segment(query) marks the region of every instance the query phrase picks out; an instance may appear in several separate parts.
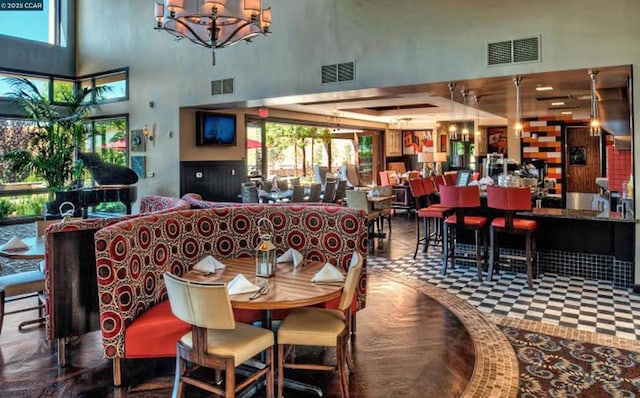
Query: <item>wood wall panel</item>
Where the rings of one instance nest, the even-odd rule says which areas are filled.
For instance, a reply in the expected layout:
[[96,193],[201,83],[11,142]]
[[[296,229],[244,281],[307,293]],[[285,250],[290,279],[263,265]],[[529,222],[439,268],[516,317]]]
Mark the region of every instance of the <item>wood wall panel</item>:
[[[567,192],[595,193],[599,192],[599,187],[595,184],[595,179],[600,176],[600,137],[592,137],[588,127],[574,127],[568,126],[566,129],[567,142],[565,155],[566,163],[566,178]],[[586,165],[572,165],[569,152],[572,147],[586,148]]]
[[196,193],[201,195],[204,200],[227,202],[238,202],[239,198],[241,183],[247,180],[246,165],[243,159],[239,161],[211,161],[181,162],[180,167],[180,194],[181,196],[187,193]]

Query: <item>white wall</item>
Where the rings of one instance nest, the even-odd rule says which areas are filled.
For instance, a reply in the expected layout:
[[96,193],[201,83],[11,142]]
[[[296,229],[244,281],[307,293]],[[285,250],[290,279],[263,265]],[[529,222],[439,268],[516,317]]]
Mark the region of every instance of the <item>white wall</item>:
[[[640,22],[640,0],[485,0],[481,1],[469,0],[295,0],[265,1],[273,10],[273,34],[217,52],[218,65],[212,67],[210,52],[185,41],[176,43],[167,33],[154,31],[153,0],[85,0],[78,2],[78,74],[85,74],[126,66],[130,67],[130,101],[125,105],[130,117],[131,128],[140,128],[145,124],[155,123],[158,139],[147,152],[149,169],[156,171],[156,177],[140,183],[140,193],[178,193],[180,152],[177,145],[185,139],[167,138],[166,133],[192,134],[190,123],[181,123],[179,108],[183,107],[329,91],[435,82],[582,68],[632,64],[636,69],[640,63]],[[541,35],[541,63],[486,68],[485,43]],[[320,85],[320,65],[353,60],[357,63],[357,82],[332,87]],[[210,96],[210,80],[230,77],[236,78],[236,95]],[[640,175],[640,151],[635,151],[636,176]],[[634,101],[634,114],[640,114],[640,101]],[[210,159],[223,158],[223,154],[210,152]],[[640,92],[640,82],[634,83],[635,98]],[[156,105],[153,109],[146,104],[152,100]],[[640,264],[640,250],[637,246],[636,255]],[[640,282],[640,272],[636,272],[636,280]]]

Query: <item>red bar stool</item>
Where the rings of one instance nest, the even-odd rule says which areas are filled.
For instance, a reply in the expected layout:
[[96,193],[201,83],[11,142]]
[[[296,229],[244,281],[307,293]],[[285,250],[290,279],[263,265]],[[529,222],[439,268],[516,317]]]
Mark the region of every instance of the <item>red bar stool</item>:
[[451,186],[456,185],[458,174],[457,172],[447,172],[444,176],[445,184]]
[[[417,218],[416,241],[416,246],[413,258],[417,256],[419,246],[423,244],[423,253],[427,252],[431,238],[430,231],[430,220],[443,220],[447,215],[451,214],[452,210],[439,204],[430,205],[429,195],[435,192],[433,184],[430,180],[425,183],[422,178],[408,179],[411,192],[415,202]],[[424,237],[420,238],[420,222],[422,219],[424,226]]]
[[437,176],[433,176],[433,183],[435,187],[436,191],[440,192],[440,186],[445,185],[446,185],[445,179],[443,175],[435,175]]
[[536,250],[535,231],[537,228],[536,220],[520,219],[514,217],[516,211],[526,211],[531,210],[531,192],[529,187],[517,188],[519,187],[501,187],[487,186],[487,199],[488,207],[505,211],[505,216],[494,218],[491,224],[490,231],[490,246],[491,248],[489,262],[489,281],[493,277],[494,265],[499,269],[499,252],[498,241],[496,237],[496,232],[501,232],[511,234],[524,234],[526,237],[526,258],[528,286],[532,288],[532,281],[534,272],[533,265]]
[[479,280],[482,281],[483,266],[482,261],[482,252],[480,244],[481,236],[485,254],[487,253],[487,242],[485,228],[487,221],[487,217],[465,215],[466,209],[480,207],[480,200],[479,191],[477,186],[454,186],[445,185],[440,187],[440,200],[441,204],[454,209],[455,214],[446,218],[444,222],[443,239],[443,252],[441,274],[446,275],[447,260],[450,258],[452,268],[455,264],[455,245],[456,231],[461,231],[465,229],[474,231],[475,236],[477,271]]

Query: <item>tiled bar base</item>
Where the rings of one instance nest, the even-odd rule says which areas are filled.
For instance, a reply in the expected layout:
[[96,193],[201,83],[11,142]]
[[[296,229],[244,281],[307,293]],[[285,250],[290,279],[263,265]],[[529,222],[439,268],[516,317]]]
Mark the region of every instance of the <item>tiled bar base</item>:
[[[572,276],[586,279],[610,281],[616,287],[628,289],[633,287],[634,281],[633,262],[615,260],[615,256],[582,253],[554,250],[544,250],[537,253],[537,260],[536,274],[545,273],[551,273],[564,276]],[[473,245],[457,243],[456,248],[456,255],[467,253],[474,257],[468,259],[475,261],[475,249]],[[513,271],[526,273],[526,265],[524,260],[517,260],[509,259],[501,263],[507,263]],[[524,258],[525,250],[500,248],[501,256],[519,256]],[[468,261],[459,261],[460,265],[475,266]]]

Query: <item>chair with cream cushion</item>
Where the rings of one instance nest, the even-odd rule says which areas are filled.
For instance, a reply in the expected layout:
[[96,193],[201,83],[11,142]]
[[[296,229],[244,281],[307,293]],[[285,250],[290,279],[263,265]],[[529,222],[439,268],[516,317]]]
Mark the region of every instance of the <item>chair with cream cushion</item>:
[[[187,383],[224,397],[235,397],[236,393],[262,377],[266,377],[267,397],[273,397],[274,370],[273,365],[273,354],[274,334],[269,330],[235,322],[226,284],[222,283],[204,283],[189,281],[168,273],[163,273],[172,312],[178,318],[192,325],[192,331],[186,334],[177,342],[176,369],[173,397],[182,397],[183,384]],[[236,385],[235,368],[257,355],[265,352],[266,365],[262,370],[258,370]],[[191,375],[191,371],[200,366],[215,369],[217,374],[221,371],[225,372],[224,388],[195,379]],[[188,368],[187,362],[194,366]],[[150,343],[154,338],[150,336]]]
[[[354,373],[354,366],[350,350],[348,346],[351,329],[350,321],[352,304],[363,263],[363,257],[354,252],[344,284],[342,296],[337,310],[314,307],[305,307],[292,310],[282,322],[278,330],[277,340],[278,344],[278,397],[283,398],[283,368],[337,371],[340,378],[342,397],[349,397],[348,377],[345,367],[346,362],[350,371]],[[311,364],[303,364],[286,361],[296,345],[309,346],[336,347],[337,365]],[[291,347],[285,352],[285,346]]]

